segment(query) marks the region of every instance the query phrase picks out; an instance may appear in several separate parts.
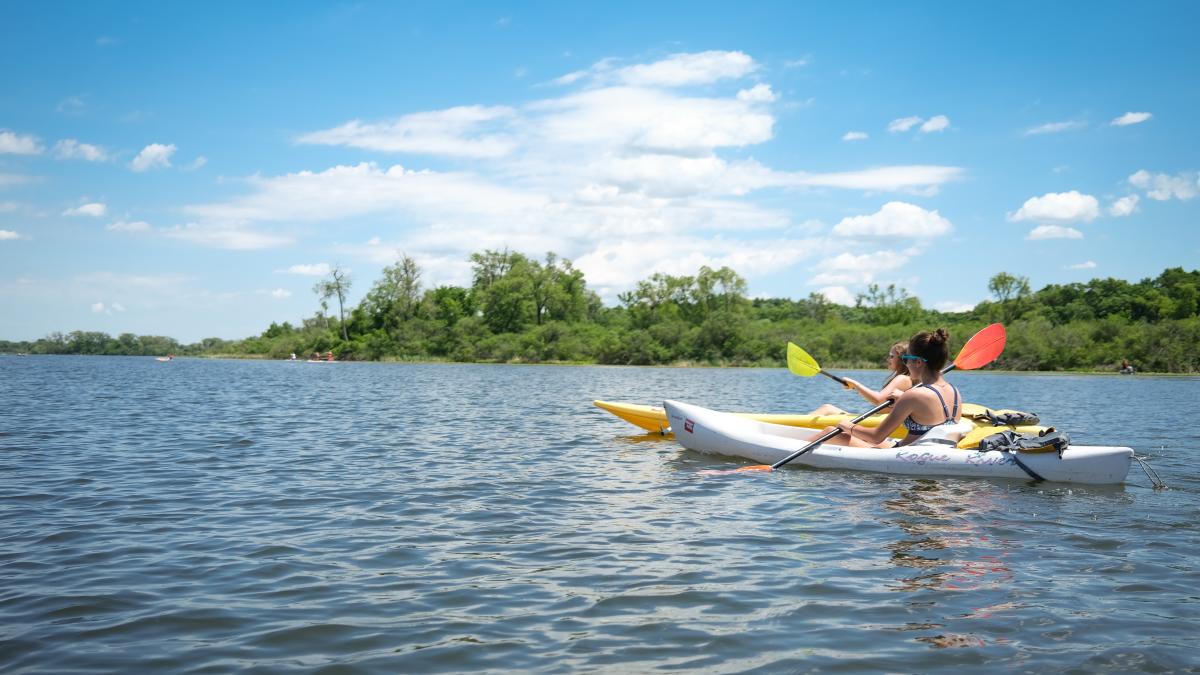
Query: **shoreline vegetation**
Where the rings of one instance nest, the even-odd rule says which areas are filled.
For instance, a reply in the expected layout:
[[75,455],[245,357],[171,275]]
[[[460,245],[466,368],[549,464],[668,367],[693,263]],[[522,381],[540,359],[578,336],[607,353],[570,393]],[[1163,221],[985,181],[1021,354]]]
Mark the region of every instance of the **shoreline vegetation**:
[[469,256],[474,277],[470,287],[446,286],[422,289],[418,264],[406,254],[385,270],[356,307],[345,305],[353,279],[339,266],[313,288],[320,308],[297,325],[273,323],[259,335],[237,340],[210,338],[184,345],[170,337],[78,331],[52,334],[35,341],[0,341],[0,353],[113,355],[283,359],[333,352],[337,360],[418,362],[751,367],[778,367],[785,359],[786,343],[793,340],[830,369],[879,368],[887,346],[920,330],[943,325],[951,332],[952,346],[991,322],[1004,322],[1008,333],[1007,347],[993,368],[1006,371],[1116,373],[1125,358],[1141,373],[1200,374],[1200,271],[1174,268],[1135,283],[1109,278],[1031,290],[1027,278],[1001,272],[988,281],[992,298],[963,313],[927,309],[904,289],[870,285],[853,306],[836,305],[817,292],[800,299],[748,298],[746,281],[733,269],[701,267],[694,276],[653,275],[619,297],[617,307],[605,307],[572,263],[549,252],[542,262],[517,252],[489,250]]

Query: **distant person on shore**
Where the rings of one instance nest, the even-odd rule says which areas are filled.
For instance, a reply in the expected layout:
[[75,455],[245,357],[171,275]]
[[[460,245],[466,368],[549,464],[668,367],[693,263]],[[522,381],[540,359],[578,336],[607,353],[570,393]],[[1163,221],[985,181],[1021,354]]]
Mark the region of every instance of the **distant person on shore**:
[[332,351],[328,351],[326,354],[326,360],[331,362],[334,361],[334,356]]
[[[944,379],[941,370],[948,359],[948,333],[944,327],[935,331],[918,333],[909,341],[907,350],[900,358],[906,362],[912,387],[900,395],[890,413],[878,427],[867,427],[845,420],[836,426],[844,432],[827,443],[859,447],[889,448],[909,444],[936,427],[957,422],[961,417],[962,400],[959,390]],[[908,434],[902,439],[893,439],[888,436],[903,424]],[[828,427],[825,432],[831,431],[834,427]]]
[[[882,388],[877,391],[871,389],[851,378],[843,378],[846,382],[846,388],[855,390],[867,401],[877,405],[890,398],[895,398],[913,386],[906,363],[901,357],[906,353],[909,343],[901,341],[894,344],[889,351],[886,362],[890,373]],[[811,412],[812,415],[831,415],[850,414],[845,410],[832,404],[824,404]]]
[[297,357],[295,353],[291,353],[290,358],[291,361],[296,361],[297,359]]
[[1123,359],[1121,363],[1119,372],[1122,374],[1132,374],[1135,372],[1134,368],[1131,363],[1127,359]]

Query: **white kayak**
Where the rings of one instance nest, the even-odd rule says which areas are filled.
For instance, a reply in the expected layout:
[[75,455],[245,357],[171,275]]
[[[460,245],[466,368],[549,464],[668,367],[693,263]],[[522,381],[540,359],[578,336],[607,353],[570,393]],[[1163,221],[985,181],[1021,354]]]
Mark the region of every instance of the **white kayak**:
[[[793,460],[790,465],[804,465],[820,468],[858,470],[897,474],[1007,478],[1030,480],[1032,476],[1022,465],[1046,481],[1100,484],[1123,484],[1132,460],[1133,450],[1127,447],[1091,446],[1069,446],[1062,453],[1046,452],[1014,454],[1000,451],[980,452],[976,449],[959,449],[953,443],[973,426],[967,422],[936,428],[913,444],[887,449],[823,445]],[[772,464],[786,457],[822,434],[817,430],[762,422],[689,404],[669,400],[664,402],[669,422],[679,443],[688,449],[706,453],[745,458],[764,464]]]

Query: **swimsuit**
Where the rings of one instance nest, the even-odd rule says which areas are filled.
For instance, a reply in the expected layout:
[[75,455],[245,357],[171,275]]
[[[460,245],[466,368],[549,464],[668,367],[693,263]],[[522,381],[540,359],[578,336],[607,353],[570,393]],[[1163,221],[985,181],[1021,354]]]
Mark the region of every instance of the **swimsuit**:
[[958,414],[959,402],[959,393],[956,387],[951,385],[954,395],[953,412],[946,405],[944,399],[938,390],[927,384],[922,384],[917,387],[922,387],[931,389],[937,396],[942,406],[946,419],[943,423],[931,425],[925,425],[914,420],[911,415],[906,418],[903,423],[909,435],[922,435],[937,426],[954,423],[955,418]]

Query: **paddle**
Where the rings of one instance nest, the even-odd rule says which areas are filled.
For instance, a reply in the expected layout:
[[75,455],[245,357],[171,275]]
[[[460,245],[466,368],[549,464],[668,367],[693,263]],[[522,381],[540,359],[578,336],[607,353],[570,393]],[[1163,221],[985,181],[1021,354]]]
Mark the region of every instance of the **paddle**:
[[836,375],[822,370],[814,358],[803,349],[791,342],[787,344],[787,364],[790,371],[797,376],[808,377],[818,374],[824,375],[847,387],[846,380]]
[[[941,372],[945,374],[955,369],[970,370],[977,369],[995,360],[1005,348],[1006,333],[1002,324],[997,323],[988,326],[976,333],[965,345],[954,362],[944,367]],[[795,459],[811,451],[827,441],[842,433],[842,429],[837,427],[811,442],[807,445],[781,460],[771,465],[756,465],[737,469],[732,472],[755,471],[768,471],[780,468]],[[852,423],[858,423],[892,405],[893,401],[889,399],[867,412],[855,418]]]

